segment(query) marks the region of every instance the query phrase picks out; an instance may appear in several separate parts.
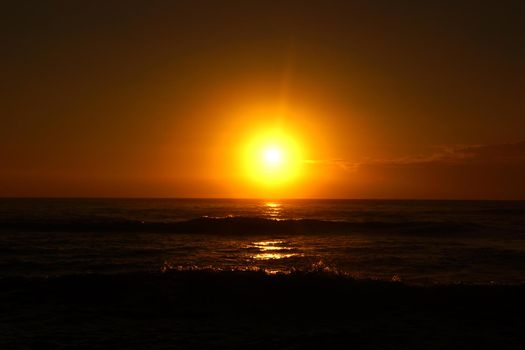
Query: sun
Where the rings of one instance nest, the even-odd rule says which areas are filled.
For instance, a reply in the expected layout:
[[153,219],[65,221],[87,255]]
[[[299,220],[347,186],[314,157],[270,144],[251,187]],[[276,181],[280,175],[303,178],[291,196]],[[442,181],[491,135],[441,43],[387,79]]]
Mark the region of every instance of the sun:
[[245,149],[243,162],[247,174],[250,179],[261,184],[270,185],[276,185],[288,183],[297,178],[300,174],[300,170],[302,162],[302,155],[301,148],[295,138],[289,134],[281,130],[276,130],[261,132],[261,133],[253,137],[247,145]]
[[278,146],[270,146],[268,147],[263,149],[262,152],[262,160],[267,168],[276,168],[282,165],[283,161],[283,150]]

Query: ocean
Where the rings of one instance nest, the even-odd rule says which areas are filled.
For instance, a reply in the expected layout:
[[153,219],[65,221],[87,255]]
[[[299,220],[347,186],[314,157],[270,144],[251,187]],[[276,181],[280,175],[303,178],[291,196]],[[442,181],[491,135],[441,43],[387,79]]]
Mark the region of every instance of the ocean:
[[92,274],[114,275],[133,273],[161,273],[169,271],[262,271],[268,274],[289,274],[299,271],[328,272],[360,279],[399,281],[414,285],[485,284],[522,284],[525,280],[525,201],[444,201],[410,200],[252,200],[230,199],[27,199],[0,199],[0,278],[53,277]]

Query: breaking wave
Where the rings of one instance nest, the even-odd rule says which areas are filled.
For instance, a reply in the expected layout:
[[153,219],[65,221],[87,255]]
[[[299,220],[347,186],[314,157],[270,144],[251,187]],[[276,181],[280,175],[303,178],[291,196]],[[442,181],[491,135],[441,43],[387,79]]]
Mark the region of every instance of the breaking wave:
[[360,222],[340,221],[331,221],[311,219],[290,219],[280,220],[252,217],[202,217],[189,220],[173,222],[151,222],[128,220],[92,219],[52,221],[8,221],[0,222],[0,230],[18,230],[72,232],[106,232],[110,231],[127,232],[183,233],[200,234],[227,234],[244,235],[267,234],[311,234],[334,233],[383,233],[416,234],[454,234],[482,233],[492,228],[481,224],[468,222],[418,221],[395,222],[375,221]]

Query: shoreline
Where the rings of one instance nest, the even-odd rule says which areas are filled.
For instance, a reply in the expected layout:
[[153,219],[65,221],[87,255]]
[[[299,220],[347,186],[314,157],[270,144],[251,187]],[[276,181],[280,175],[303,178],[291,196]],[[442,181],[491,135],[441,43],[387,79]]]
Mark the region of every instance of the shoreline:
[[191,348],[228,349],[253,348],[300,349],[305,348],[410,349],[414,348],[439,349],[522,348],[525,344],[525,322],[522,317],[525,310],[525,285],[458,285],[417,287],[397,282],[359,280],[328,273],[312,272],[287,275],[273,275],[250,271],[171,271],[163,273],[135,273],[116,275],[75,275],[44,279],[28,279],[18,278],[0,279],[0,344],[1,348],[121,348],[136,349]]

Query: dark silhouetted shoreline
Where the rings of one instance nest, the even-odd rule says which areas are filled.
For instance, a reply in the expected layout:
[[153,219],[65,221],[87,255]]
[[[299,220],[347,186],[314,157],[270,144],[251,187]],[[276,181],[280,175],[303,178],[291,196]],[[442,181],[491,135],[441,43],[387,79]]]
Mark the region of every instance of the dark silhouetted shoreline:
[[525,322],[522,316],[525,311],[525,285],[459,285],[416,287],[396,282],[357,280],[327,272],[299,272],[286,275],[269,275],[261,271],[228,271],[194,270],[159,273],[137,273],[113,275],[76,275],[51,278],[3,278],[0,282],[0,347],[4,349],[169,349],[268,349],[350,349],[522,349],[525,344]]

